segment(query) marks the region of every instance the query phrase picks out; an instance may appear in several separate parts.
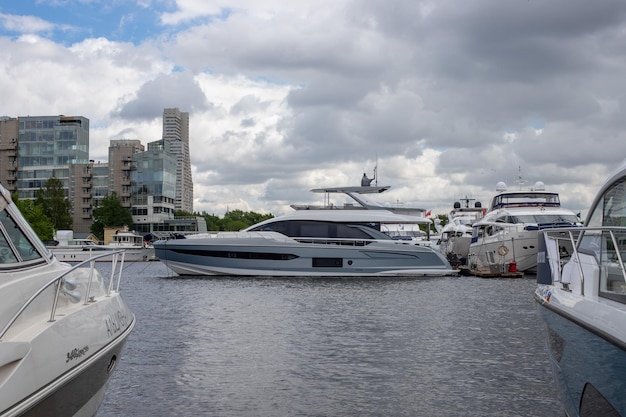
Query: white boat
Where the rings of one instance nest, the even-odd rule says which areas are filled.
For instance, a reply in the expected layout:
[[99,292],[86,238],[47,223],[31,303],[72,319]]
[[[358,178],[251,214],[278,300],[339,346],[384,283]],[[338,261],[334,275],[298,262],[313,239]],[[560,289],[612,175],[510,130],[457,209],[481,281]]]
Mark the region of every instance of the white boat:
[[529,190],[507,191],[505,183],[501,182],[496,186],[498,194],[494,196],[486,214],[480,220],[473,224],[473,234],[468,254],[468,262],[470,269],[481,270],[489,270],[493,272],[522,272],[535,273],[537,266],[537,234],[539,230],[556,227],[576,225],[580,224],[577,215],[572,211],[561,207],[558,193],[545,191],[545,185],[539,181]]
[[470,203],[473,199],[466,197],[462,199],[463,204],[459,201],[455,202],[451,211],[448,215],[448,223],[442,228],[440,233],[439,248],[453,265],[466,265],[473,233],[472,225],[486,214],[486,210],[480,202],[475,202],[472,207]]
[[155,252],[151,242],[146,241],[145,236],[139,234],[133,231],[119,231],[112,236],[112,242],[104,246],[115,250],[124,249],[126,260],[131,261],[146,261],[155,260]]
[[[133,232],[120,232],[113,236],[113,242],[105,245],[97,243],[89,239],[74,238],[72,230],[59,230],[55,235],[55,244],[46,246],[59,260],[69,262],[82,262],[97,254],[105,252],[112,253],[120,250],[124,250],[124,261],[143,261],[154,260],[154,248],[150,245],[144,242],[143,237]],[[98,261],[112,261],[113,255],[100,257],[99,256]]]
[[107,383],[120,360],[124,344],[135,323],[135,317],[122,298],[119,291],[122,267],[119,262],[112,262],[111,275],[105,278],[94,268],[95,263],[89,262],[72,266],[59,260],[51,254],[13,204],[7,191],[0,187],[0,416],[95,416],[106,390]]
[[296,206],[297,210],[288,214],[264,221],[240,232],[225,232],[190,235],[185,239],[160,240],[154,243],[157,258],[175,272],[181,275],[222,275],[339,277],[346,276],[431,276],[454,275],[458,274],[439,251],[418,242],[393,239],[383,232],[385,225],[430,223],[429,219],[420,216],[399,214],[383,207],[374,205],[370,209],[366,206],[337,209],[326,207]]
[[538,256],[537,287],[534,295],[540,314],[546,325],[549,356],[555,376],[556,385],[565,413],[569,416],[626,416],[626,273],[624,265],[626,258],[626,164],[623,164],[603,185],[595,198],[583,227],[551,229],[540,231]]

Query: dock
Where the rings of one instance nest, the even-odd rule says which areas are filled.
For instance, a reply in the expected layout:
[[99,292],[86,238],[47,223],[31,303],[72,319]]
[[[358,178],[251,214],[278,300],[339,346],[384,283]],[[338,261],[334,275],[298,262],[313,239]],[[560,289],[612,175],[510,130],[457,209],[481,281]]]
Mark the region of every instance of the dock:
[[459,274],[463,276],[474,276],[482,278],[522,278],[525,273],[516,271],[514,272],[504,271],[500,268],[471,268],[465,265],[459,266]]

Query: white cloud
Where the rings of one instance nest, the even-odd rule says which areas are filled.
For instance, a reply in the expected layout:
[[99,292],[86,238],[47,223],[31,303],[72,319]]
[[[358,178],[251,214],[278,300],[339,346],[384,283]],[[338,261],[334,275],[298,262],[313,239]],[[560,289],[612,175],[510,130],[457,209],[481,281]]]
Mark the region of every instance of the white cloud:
[[0,13],[0,25],[7,30],[19,33],[34,33],[32,34],[53,30],[55,25],[43,19],[33,16],[26,16],[6,14]]
[[449,211],[454,201],[467,195],[487,202],[499,180],[510,182],[521,173],[531,183],[540,180],[561,193],[563,201],[576,210],[584,210],[604,177],[626,156],[623,74],[625,65],[626,3],[608,0],[601,7],[562,0],[497,4],[484,0],[467,3],[399,0],[390,6],[376,1],[312,1],[244,0],[210,2],[186,0],[168,2],[144,1],[139,5],[155,15],[155,26],[146,28],[147,39],[119,40],[127,28],[145,23],[136,10],[112,13],[114,36],[87,37],[69,42],[45,37],[69,23],[38,15],[35,8],[28,17],[0,13],[0,22],[8,36],[0,37],[0,115],[80,114],[91,119],[91,157],[106,160],[108,140],[124,137],[148,142],[160,138],[162,109],[170,106],[189,112],[196,209],[222,215],[227,207],[278,213],[289,209],[291,202],[305,203],[320,197],[307,192],[314,187],[354,184],[378,162],[380,181],[393,187],[380,200],[418,205],[441,213]]

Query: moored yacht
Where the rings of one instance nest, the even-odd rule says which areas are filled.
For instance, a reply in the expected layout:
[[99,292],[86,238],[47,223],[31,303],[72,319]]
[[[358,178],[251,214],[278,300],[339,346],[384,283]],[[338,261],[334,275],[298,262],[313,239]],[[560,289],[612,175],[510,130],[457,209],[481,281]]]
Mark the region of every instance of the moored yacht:
[[439,248],[452,264],[466,265],[473,232],[472,225],[482,217],[487,212],[477,200],[472,207],[471,202],[472,198],[465,197],[462,201],[455,202],[451,211],[448,215],[448,222],[441,230],[441,236],[439,242]]
[[123,250],[124,261],[129,262],[154,260],[154,249],[149,243],[145,242],[142,236],[130,231],[121,231],[113,235],[111,244],[99,244],[90,239],[82,238],[75,238],[71,230],[58,230],[55,235],[55,240],[47,245],[48,248],[59,260],[69,262],[81,262],[86,260],[97,254],[109,253],[111,256],[100,256],[95,260],[105,262],[106,261],[110,262],[113,258],[112,254],[119,250]]
[[207,233],[189,236],[185,239],[160,240],[154,243],[157,258],[175,272],[182,275],[239,275],[272,276],[436,276],[457,274],[439,251],[415,241],[396,240],[384,233],[385,225],[399,225],[430,224],[430,220],[422,216],[401,214],[382,206],[362,204],[358,208],[353,206],[342,209],[332,209],[328,206],[296,206],[296,211],[258,223],[240,232]]
[[540,314],[546,325],[549,357],[555,377],[557,389],[566,414],[570,417],[579,416],[626,416],[626,272],[624,263],[626,255],[626,164],[623,164],[602,186],[595,198],[583,227],[550,229],[539,231],[539,241],[537,280],[538,284],[534,295]]
[[579,219],[574,212],[561,206],[558,193],[545,191],[545,185],[539,181],[529,190],[520,190],[508,191],[505,183],[499,182],[496,188],[497,193],[493,198],[487,212],[480,220],[473,224],[473,233],[468,253],[468,262],[470,269],[488,269],[494,272],[536,272],[537,264],[537,232],[544,229],[556,227],[579,225]]
[[120,360],[124,344],[136,320],[119,293],[122,265],[112,261],[111,267],[117,267],[106,280],[95,268],[95,263],[88,262],[74,266],[61,262],[49,252],[11,201],[8,191],[0,187],[0,416],[94,416],[104,396],[108,380]]

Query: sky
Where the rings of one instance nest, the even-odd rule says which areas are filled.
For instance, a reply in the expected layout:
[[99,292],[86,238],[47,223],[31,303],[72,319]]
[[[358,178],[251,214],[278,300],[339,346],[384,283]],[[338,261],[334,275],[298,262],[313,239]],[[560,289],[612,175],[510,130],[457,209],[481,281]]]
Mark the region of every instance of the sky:
[[454,202],[466,197],[488,204],[500,180],[511,189],[525,189],[542,180],[547,190],[559,192],[563,206],[585,215],[598,188],[626,156],[626,50],[626,3],[622,0],[388,0],[229,0],[0,0],[0,116],[82,115],[90,120],[90,159],[106,162],[110,139],[139,139],[145,145],[162,137],[162,109],[175,107],[190,114],[190,144],[195,211],[221,216],[234,209],[278,215],[290,211],[290,203],[323,203],[323,195],[310,193],[311,188],[359,185],[363,173],[392,188],[374,199],[383,204],[420,207],[439,215],[451,211]]

